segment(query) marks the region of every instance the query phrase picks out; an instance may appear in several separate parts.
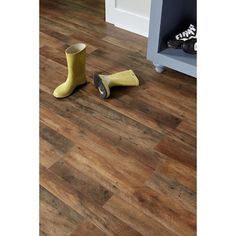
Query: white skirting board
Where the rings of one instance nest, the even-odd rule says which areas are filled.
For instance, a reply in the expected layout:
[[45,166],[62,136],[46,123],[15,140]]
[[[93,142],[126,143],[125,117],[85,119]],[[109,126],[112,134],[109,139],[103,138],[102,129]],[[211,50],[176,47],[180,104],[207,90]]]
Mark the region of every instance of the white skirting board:
[[113,24],[117,27],[130,31],[143,36],[148,37],[149,27],[149,18],[147,17],[136,14],[116,7],[116,0],[106,0],[106,22],[112,23]]

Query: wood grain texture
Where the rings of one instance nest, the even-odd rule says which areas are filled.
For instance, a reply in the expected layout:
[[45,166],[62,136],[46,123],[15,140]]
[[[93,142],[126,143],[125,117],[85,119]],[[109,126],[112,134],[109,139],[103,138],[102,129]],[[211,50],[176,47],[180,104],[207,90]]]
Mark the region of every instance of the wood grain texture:
[[166,227],[159,223],[161,222],[156,221],[151,217],[148,216],[141,211],[131,205],[127,202],[115,196],[114,195],[104,206],[105,210],[106,209],[114,215],[115,215],[123,221],[138,231],[143,235],[148,236],[154,236],[159,235],[161,236],[176,235],[174,232],[168,231]]
[[63,153],[57,149],[51,144],[45,140],[41,138],[40,139],[40,163],[44,166],[48,168],[58,161],[64,157]]
[[[161,74],[156,73],[152,64],[146,60],[146,49],[147,39],[104,22],[104,0],[40,0],[40,170],[40,235],[58,236],[131,236],[135,235],[156,236],[189,236],[196,235],[196,80],[183,74],[168,70]],[[65,81],[67,73],[65,50],[69,45],[80,42],[87,43],[86,71],[87,85],[75,91],[72,96],[60,100],[53,98],[52,93],[56,86]],[[132,68],[140,81],[140,87],[117,87],[112,89],[110,99],[101,100],[92,80],[95,71],[109,74]]]
[[94,180],[80,172],[64,160],[60,160],[49,169],[51,170],[66,181],[74,188],[78,191],[83,193],[87,198],[99,205],[104,205],[108,199],[112,196],[112,193],[110,192],[100,184]]
[[108,235],[106,234],[93,224],[92,223],[88,221],[83,221],[85,222],[80,223],[77,227],[72,233],[71,236],[81,236],[79,235],[88,236],[104,236]]
[[61,178],[51,172],[51,171],[44,167],[41,167],[40,172],[40,184],[46,189],[66,204],[75,210],[79,214],[88,219],[109,235],[131,236],[135,235],[140,235],[139,233],[124,223],[104,209],[104,208],[100,207],[86,197],[80,192],[76,191],[73,187]]
[[70,235],[70,234],[83,219],[80,215],[71,208],[57,198],[52,194],[45,189],[46,188],[41,187],[40,190],[40,235],[58,235],[63,236]]

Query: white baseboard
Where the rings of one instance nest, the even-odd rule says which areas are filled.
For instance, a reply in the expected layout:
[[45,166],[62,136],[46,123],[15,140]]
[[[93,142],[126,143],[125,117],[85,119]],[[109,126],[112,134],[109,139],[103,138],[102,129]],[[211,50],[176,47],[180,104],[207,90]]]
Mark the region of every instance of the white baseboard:
[[139,15],[133,13],[122,9],[116,8],[115,0],[114,1],[110,0],[106,0],[106,22],[112,23],[113,24],[118,27],[135,33],[143,36],[148,37],[149,25],[149,19],[150,18]]

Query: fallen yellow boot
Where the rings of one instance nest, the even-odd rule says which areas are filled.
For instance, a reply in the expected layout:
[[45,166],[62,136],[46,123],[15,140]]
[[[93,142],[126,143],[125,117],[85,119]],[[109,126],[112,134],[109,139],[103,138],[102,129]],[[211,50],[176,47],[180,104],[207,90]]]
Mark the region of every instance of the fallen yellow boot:
[[95,74],[94,79],[94,84],[97,89],[98,89],[99,93],[102,98],[108,98],[110,95],[110,88],[116,86],[137,86],[139,85],[139,81],[138,79],[132,70],[125,70],[127,71],[120,72],[110,75]]
[[71,46],[66,49],[65,52],[67,61],[68,71],[68,75],[67,80],[56,88],[53,93],[53,96],[57,98],[63,98],[68,96],[71,95],[75,88],[86,83],[85,71],[86,51],[86,45],[82,43],[78,43]]

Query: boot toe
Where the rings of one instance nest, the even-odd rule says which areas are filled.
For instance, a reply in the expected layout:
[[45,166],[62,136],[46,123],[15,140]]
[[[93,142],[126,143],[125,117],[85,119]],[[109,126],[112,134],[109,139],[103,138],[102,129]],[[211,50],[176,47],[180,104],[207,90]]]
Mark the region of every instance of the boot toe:
[[56,98],[61,98],[62,97],[60,93],[59,93],[57,89],[55,89],[53,93],[53,96]]
[[71,94],[70,90],[66,85],[65,87],[65,83],[64,83],[60,85],[54,90],[53,95],[54,97],[59,98],[63,98],[69,96]]

